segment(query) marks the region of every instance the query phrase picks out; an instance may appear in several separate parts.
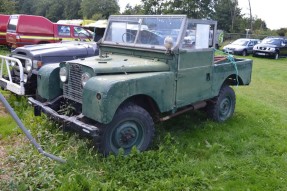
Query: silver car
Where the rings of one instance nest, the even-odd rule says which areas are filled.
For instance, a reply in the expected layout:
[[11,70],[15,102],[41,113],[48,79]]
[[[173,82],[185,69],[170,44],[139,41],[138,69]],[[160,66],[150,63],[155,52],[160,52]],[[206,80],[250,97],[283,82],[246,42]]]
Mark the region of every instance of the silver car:
[[227,53],[234,54],[236,54],[246,56],[253,53],[253,47],[261,41],[258,39],[251,39],[245,38],[241,38],[223,47],[223,51]]

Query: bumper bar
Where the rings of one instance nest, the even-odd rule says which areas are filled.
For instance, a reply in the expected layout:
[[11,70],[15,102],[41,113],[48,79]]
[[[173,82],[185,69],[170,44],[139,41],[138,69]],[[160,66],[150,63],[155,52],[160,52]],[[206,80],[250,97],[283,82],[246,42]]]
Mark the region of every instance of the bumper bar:
[[[24,80],[24,69],[20,60],[15,58],[0,55],[0,61],[1,59],[0,68],[0,84],[1,88],[6,89],[16,94],[21,95],[25,95]],[[18,65],[20,72],[20,84],[17,84],[13,82],[11,73],[10,68],[12,65],[13,62],[16,65]],[[7,79],[3,78],[4,69],[4,65],[6,65],[6,69],[8,76],[9,79]]]
[[59,97],[52,101],[43,103],[40,102],[31,97],[29,97],[27,102],[31,103],[34,108],[35,115],[39,114],[42,112],[57,121],[63,123],[64,128],[68,127],[73,129],[79,132],[90,136],[95,137],[99,136],[99,128],[93,125],[88,124],[80,120],[84,118],[85,117],[81,114],[76,116],[70,116],[62,115],[58,113],[54,110],[51,108],[55,108],[52,106],[56,106],[62,99],[62,97]]

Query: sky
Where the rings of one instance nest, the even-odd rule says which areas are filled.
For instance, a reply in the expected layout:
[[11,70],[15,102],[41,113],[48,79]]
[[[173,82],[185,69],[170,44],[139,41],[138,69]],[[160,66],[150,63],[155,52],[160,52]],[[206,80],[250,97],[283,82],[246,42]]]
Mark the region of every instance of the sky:
[[[261,19],[264,20],[267,25],[268,28],[273,29],[287,28],[286,12],[287,2],[286,0],[274,0],[270,1],[264,0],[250,0],[251,5],[252,15],[254,17],[256,16]],[[118,0],[121,10],[122,13],[128,3],[132,6],[134,6],[141,3],[141,1],[139,0]],[[242,13],[249,17],[249,1],[247,0],[238,0],[239,7],[242,9]]]

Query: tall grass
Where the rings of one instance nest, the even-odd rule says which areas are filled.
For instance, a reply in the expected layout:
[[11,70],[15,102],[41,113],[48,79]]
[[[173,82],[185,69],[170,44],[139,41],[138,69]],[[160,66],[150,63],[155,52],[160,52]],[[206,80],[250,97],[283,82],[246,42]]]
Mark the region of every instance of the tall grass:
[[[67,164],[60,164],[50,160],[38,154],[35,150],[24,138],[11,131],[10,136],[14,140],[12,144],[8,138],[4,138],[5,147],[9,150],[8,157],[4,159],[5,168],[0,173],[9,173],[10,179],[0,181],[3,190],[153,190],[287,190],[285,182],[287,178],[287,148],[286,144],[287,132],[286,119],[287,121],[286,76],[287,63],[285,58],[277,60],[258,58],[254,58],[252,82],[248,87],[234,87],[237,97],[237,103],[234,116],[225,123],[216,123],[209,120],[200,111],[190,112],[166,122],[156,125],[156,136],[151,149],[139,154],[135,149],[129,156],[111,156],[104,158],[94,150],[90,140],[80,137],[76,134],[63,132],[58,125],[53,123],[44,116],[37,118],[33,116],[32,108],[25,104],[25,100],[20,100],[10,96],[9,100],[25,124],[41,144],[44,149],[66,159]],[[16,141],[21,140],[17,147],[13,146]]]

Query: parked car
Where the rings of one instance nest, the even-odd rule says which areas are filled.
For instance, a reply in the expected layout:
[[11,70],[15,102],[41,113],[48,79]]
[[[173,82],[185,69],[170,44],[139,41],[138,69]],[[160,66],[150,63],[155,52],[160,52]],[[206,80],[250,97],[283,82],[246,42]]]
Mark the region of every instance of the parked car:
[[241,38],[223,47],[223,51],[227,53],[241,55],[246,56],[253,53],[253,47],[261,41],[258,39],[251,39],[245,38]]
[[287,56],[287,39],[283,37],[265,37],[267,38],[263,39],[261,43],[254,46],[253,51],[253,56],[257,56],[270,57],[277,59],[281,56]]
[[39,44],[52,43],[59,42],[65,40],[80,40],[78,39],[84,40],[91,41],[93,38],[92,34],[80,26],[75,25],[59,24],[52,22],[46,18],[41,16],[29,15],[11,15],[8,24],[7,29],[6,40],[9,46],[13,48],[20,47],[26,45]]
[[7,45],[6,38],[7,24],[9,19],[9,15],[6,15],[0,14],[0,45]]
[[[96,42],[83,42],[69,41],[67,42],[53,43],[47,44],[33,45],[29,45],[22,47],[17,48],[13,51],[11,53],[10,57],[0,56],[2,60],[0,67],[0,87],[3,89],[8,90],[18,95],[33,95],[36,93],[37,81],[38,70],[45,65],[59,65],[60,62],[65,61],[84,58],[92,56],[98,55],[99,51]],[[4,64],[3,59],[7,63],[10,65],[8,66]],[[10,75],[4,72],[5,70],[10,73]]]
[[[224,122],[232,116],[235,108],[236,99],[234,90],[229,86],[236,85],[247,85],[251,82],[252,60],[248,59],[235,59],[237,70],[234,69],[234,65],[224,57],[218,60],[214,55],[214,48],[209,46],[209,32],[216,29],[217,21],[190,19],[183,15],[128,15],[117,15],[109,17],[109,23],[103,38],[99,44],[100,52],[99,56],[64,62],[57,66],[45,65],[39,71],[37,81],[38,98],[29,97],[29,101],[34,107],[34,115],[40,115],[42,111],[55,120],[62,122],[65,128],[71,128],[81,133],[92,137],[95,145],[103,154],[117,153],[121,147],[125,153],[129,153],[134,146],[143,151],[147,149],[151,143],[155,132],[155,122],[164,121],[188,111],[205,107],[209,117],[218,122]],[[188,42],[184,38],[189,30],[196,30],[195,41],[194,46],[182,46]],[[154,34],[165,35],[162,43],[157,41],[159,36]],[[147,35],[146,31],[152,31],[151,36]],[[149,28],[143,30],[144,25]]]

